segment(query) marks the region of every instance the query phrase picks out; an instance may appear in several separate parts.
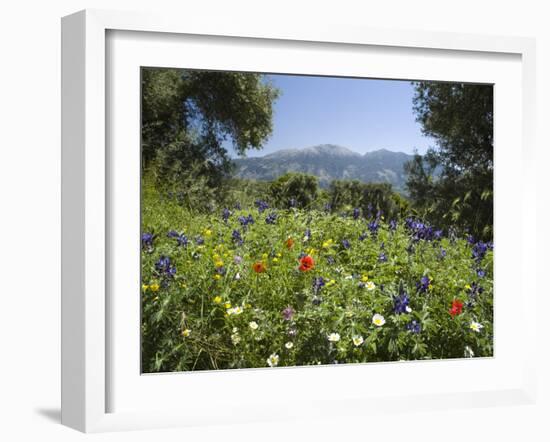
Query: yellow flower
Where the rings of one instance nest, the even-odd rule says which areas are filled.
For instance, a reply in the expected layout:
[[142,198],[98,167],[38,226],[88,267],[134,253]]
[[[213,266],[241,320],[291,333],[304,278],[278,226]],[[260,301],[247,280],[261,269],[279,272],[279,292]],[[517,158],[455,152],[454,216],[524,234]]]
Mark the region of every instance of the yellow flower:
[[215,267],[219,268],[223,267],[224,264],[223,261],[219,260],[215,262]]
[[268,258],[268,254],[267,253],[263,253],[262,255],[262,259],[264,259],[264,260]]
[[323,242],[322,247],[322,248],[326,249],[331,247],[333,244],[334,243],[332,239],[330,239],[328,240]]
[[215,298],[214,296],[213,302],[217,304],[219,304],[223,301],[222,300],[221,296],[216,296]]
[[217,261],[221,259],[220,255],[216,253],[216,255],[215,253],[212,257],[214,261]]
[[153,301],[155,301],[159,300],[159,297],[157,296],[153,298]]
[[217,280],[221,279],[222,276],[219,274],[215,274],[214,277],[215,280]]
[[146,290],[150,287],[146,284],[142,284],[142,291],[145,291],[143,292],[148,291]]
[[184,337],[188,337],[190,335],[191,331],[190,329],[184,329],[182,332],[182,336]]
[[370,291],[374,290],[376,286],[375,285],[372,281],[368,281],[365,286],[368,291]]
[[367,282],[368,280],[368,275],[366,274],[364,274],[361,279],[362,282]]
[[212,231],[209,229],[205,229],[204,231],[204,235],[207,237],[211,236],[212,235]]
[[310,249],[307,249],[306,253],[309,255],[314,255],[316,253],[316,249],[312,248],[308,248]]
[[325,287],[329,287],[335,284],[337,282],[333,279],[328,280],[325,284]]
[[153,292],[157,292],[160,288],[159,284],[158,283],[154,283],[150,285],[150,290]]
[[281,259],[282,255],[281,253],[277,253],[276,255],[279,259],[280,257]]
[[280,260],[276,257],[275,257],[271,260],[275,263],[278,263],[279,261]]
[[364,340],[362,336],[355,336],[351,339],[353,340],[353,344],[357,347],[358,347],[363,344]]
[[470,290],[471,288],[472,287],[468,284],[467,284],[463,287],[467,290]]

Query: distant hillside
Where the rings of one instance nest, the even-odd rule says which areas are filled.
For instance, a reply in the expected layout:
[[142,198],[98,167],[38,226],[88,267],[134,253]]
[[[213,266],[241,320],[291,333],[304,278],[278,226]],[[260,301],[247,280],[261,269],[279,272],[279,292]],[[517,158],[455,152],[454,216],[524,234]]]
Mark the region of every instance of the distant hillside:
[[414,156],[401,152],[394,152],[382,149],[366,153],[362,155],[341,146],[326,144],[300,149],[286,149],[261,157],[234,159],[237,168],[236,175],[242,178],[261,180],[272,180],[289,171],[308,173],[319,177],[320,185],[325,188],[333,179],[355,179],[365,182],[387,182],[392,184],[396,189],[403,190],[405,182],[404,164]]

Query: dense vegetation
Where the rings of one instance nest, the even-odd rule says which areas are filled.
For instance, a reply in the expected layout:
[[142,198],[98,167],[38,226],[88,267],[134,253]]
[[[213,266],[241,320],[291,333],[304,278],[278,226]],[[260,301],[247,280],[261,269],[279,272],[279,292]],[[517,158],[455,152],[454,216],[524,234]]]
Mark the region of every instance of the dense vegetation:
[[[229,141],[237,152],[261,148],[272,129],[272,106],[279,92],[259,74],[144,69],[142,77],[143,141],[142,214],[142,366],[148,372],[484,356],[492,356],[492,88],[472,85],[417,84],[414,108],[424,130],[438,140],[438,145],[407,165],[409,197],[396,192],[387,184],[334,179],[327,188],[320,187],[317,177],[303,173],[286,173],[269,182],[236,178],[225,147]],[[471,107],[471,121],[462,114]]]

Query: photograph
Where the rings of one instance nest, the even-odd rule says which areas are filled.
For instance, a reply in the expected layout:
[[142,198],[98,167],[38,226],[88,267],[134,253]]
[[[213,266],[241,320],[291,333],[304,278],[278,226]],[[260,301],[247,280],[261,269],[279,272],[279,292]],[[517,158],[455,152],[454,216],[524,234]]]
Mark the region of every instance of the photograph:
[[141,66],[141,113],[141,238],[140,298],[141,312],[141,373],[156,373],[311,366],[493,357],[493,131],[493,84],[433,81],[422,79],[389,79],[187,69]]

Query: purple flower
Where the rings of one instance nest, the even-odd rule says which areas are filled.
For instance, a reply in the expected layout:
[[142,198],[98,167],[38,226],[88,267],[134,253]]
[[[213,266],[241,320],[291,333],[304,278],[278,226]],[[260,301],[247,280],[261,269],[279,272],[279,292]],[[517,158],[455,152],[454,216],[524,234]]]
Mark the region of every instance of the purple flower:
[[360,209],[358,208],[354,208],[353,211],[353,217],[356,221],[360,216]]
[[234,205],[234,208],[237,210],[241,210],[241,204],[238,202],[237,201]]
[[308,227],[305,232],[304,239],[304,241],[309,241],[311,238],[311,231]]
[[489,244],[481,241],[475,243],[472,249],[472,258],[478,263],[482,261],[485,255],[489,248]]
[[164,274],[167,276],[174,276],[176,273],[176,267],[173,265],[171,265],[171,260],[169,257],[165,256],[161,256],[155,264],[155,268],[160,274]]
[[142,232],[141,239],[142,247],[145,248],[152,248],[153,245],[154,235],[150,233],[144,232],[143,234]]
[[368,227],[369,231],[371,232],[373,236],[377,234],[379,228],[379,224],[376,220],[369,222]]
[[351,246],[350,242],[346,239],[345,239],[343,240],[342,241],[342,245],[344,248],[345,249],[349,249]]
[[388,259],[385,253],[383,252],[382,251],[379,255],[378,260],[381,262],[387,262]]
[[417,320],[413,320],[409,323],[408,323],[406,327],[408,331],[409,331],[414,334],[419,334],[421,331],[421,325]]
[[409,305],[410,300],[408,294],[404,292],[403,291],[400,295],[394,296],[393,300],[394,304],[394,313],[399,314],[407,313],[407,308]]
[[242,245],[243,243],[243,239],[239,230],[233,230],[232,234],[232,238],[234,242],[235,242],[239,245]]
[[327,256],[326,259],[327,259],[327,263],[330,265],[334,265],[335,264],[335,260],[334,257],[330,256]]
[[392,219],[391,221],[390,219],[389,226],[390,230],[395,231],[397,229],[398,223],[397,221]]
[[313,281],[313,291],[314,295],[318,295],[322,288],[325,284],[324,279],[321,277],[315,277]]
[[417,282],[416,284],[417,290],[421,293],[426,293],[428,290],[431,282],[429,278],[430,277],[424,276],[422,278],[421,276],[420,282]]
[[204,239],[199,235],[198,234],[195,238],[195,241],[197,245],[203,245],[204,243]]
[[485,277],[486,273],[483,269],[477,269],[476,274],[477,272],[477,276],[481,278]]
[[238,220],[242,226],[246,228],[248,225],[253,224],[254,224],[254,219],[250,213],[248,216],[240,216],[239,215]]
[[177,240],[178,246],[182,246],[186,247],[188,244],[188,239],[185,235],[184,233],[179,234],[179,233],[173,230],[170,230],[167,235],[169,238],[173,238]]
[[224,222],[227,222],[230,216],[231,216],[231,212],[228,208],[224,208],[222,212],[222,218]]
[[257,200],[255,201],[255,205],[257,208],[259,213],[263,213],[265,210],[269,208],[269,207],[268,203],[262,200]]
[[282,311],[282,312],[284,320],[289,321],[291,320],[295,312],[293,308],[289,306]]
[[266,217],[265,222],[268,224],[272,224],[270,225],[276,224],[277,218],[277,214],[276,212],[272,212]]
[[241,256],[235,255],[234,258],[234,263],[238,265],[242,263],[243,258]]
[[442,258],[442,259],[446,257],[447,253],[445,249],[441,248],[440,251],[440,258]]
[[364,232],[360,234],[359,239],[360,241],[364,241],[367,237],[367,234],[368,233]]

